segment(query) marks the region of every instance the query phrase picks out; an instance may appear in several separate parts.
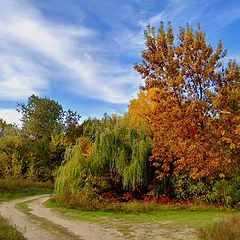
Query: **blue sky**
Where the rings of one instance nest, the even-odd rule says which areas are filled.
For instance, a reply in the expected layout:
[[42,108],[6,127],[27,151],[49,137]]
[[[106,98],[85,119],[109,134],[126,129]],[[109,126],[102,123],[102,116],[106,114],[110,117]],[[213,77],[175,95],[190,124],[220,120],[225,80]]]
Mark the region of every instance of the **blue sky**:
[[233,58],[240,62],[240,0],[116,0],[0,0],[0,117],[9,122],[19,123],[19,116],[15,109],[17,102],[25,102],[31,94],[36,94],[41,97],[48,97],[57,101],[66,109],[70,108],[83,116],[101,117],[105,112],[109,114],[124,114],[127,110],[128,102],[136,96],[141,79],[133,69],[133,64],[140,61],[140,53],[144,46],[143,30],[148,23],[158,28],[160,21],[166,22],[171,21],[176,33],[179,27],[189,22],[194,29],[199,21],[202,29],[206,34],[208,42],[215,46],[220,38],[228,52],[227,58]]

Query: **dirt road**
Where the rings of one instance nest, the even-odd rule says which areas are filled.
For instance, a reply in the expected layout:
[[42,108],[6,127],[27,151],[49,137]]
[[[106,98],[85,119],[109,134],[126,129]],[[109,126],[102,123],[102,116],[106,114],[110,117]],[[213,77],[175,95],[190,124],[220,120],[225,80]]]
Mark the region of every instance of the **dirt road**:
[[[30,197],[19,200],[16,200],[8,202],[4,202],[0,204],[0,214],[5,218],[10,220],[10,222],[17,226],[20,231],[24,233],[24,235],[27,239],[36,240],[44,239],[53,240],[57,240],[59,236],[56,236],[41,228],[40,227],[37,223],[29,220],[29,217],[17,209],[15,207],[16,204],[22,202],[39,198],[39,196],[35,197]],[[45,197],[47,196],[43,196],[41,197]]]
[[6,202],[0,203],[0,214],[5,218],[9,219],[12,223],[16,225],[26,238],[30,240],[54,240],[69,239],[69,237],[59,233],[57,231],[53,232],[41,227],[39,222],[33,219],[16,208],[16,204],[28,201],[33,201],[27,205],[31,210],[31,215],[39,217],[44,218],[67,229],[75,235],[75,239],[97,240],[116,239],[124,239],[119,232],[111,229],[105,229],[98,225],[76,221],[72,220],[64,219],[49,209],[44,207],[42,203],[50,197],[46,195],[42,195],[40,196],[30,197],[22,199]]
[[[110,222],[110,225],[103,227],[103,225],[83,222],[67,219],[48,208],[46,208],[42,203],[51,197],[48,195],[42,195],[1,203],[0,206],[0,214],[4,217],[8,219],[17,226],[27,239],[32,240],[71,240],[75,239],[88,240],[108,240],[131,239],[157,240],[176,239],[180,240],[191,239],[195,239],[193,229],[183,229],[179,230],[173,229],[170,232],[169,229],[159,228],[159,225],[144,225],[138,224],[131,227],[133,233],[127,236],[117,230],[116,226]],[[27,215],[16,208],[16,204],[28,202],[28,207],[30,210]],[[49,228],[50,224],[55,225]],[[42,225],[44,221],[45,226]]]

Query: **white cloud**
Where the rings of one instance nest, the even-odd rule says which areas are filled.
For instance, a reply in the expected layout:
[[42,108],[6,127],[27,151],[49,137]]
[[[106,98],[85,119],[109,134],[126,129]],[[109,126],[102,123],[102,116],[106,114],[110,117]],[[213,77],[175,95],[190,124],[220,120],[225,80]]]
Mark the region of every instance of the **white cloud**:
[[1,118],[7,122],[8,123],[12,124],[16,124],[17,126],[21,126],[21,120],[20,122],[21,114],[16,111],[16,109],[10,109],[4,108],[0,108],[0,118]]
[[[114,103],[126,103],[135,91],[134,86],[131,91],[124,89],[137,83],[131,70],[127,70],[123,71],[119,74],[114,74],[115,69],[120,63],[116,61],[107,60],[104,55],[105,53],[101,46],[97,47],[93,47],[93,41],[98,36],[97,32],[82,25],[78,26],[59,24],[54,24],[43,17],[39,11],[31,5],[29,1],[16,1],[18,0],[6,1],[0,0],[1,11],[0,20],[0,100],[15,100],[24,99],[33,93],[39,94],[51,88],[50,76],[55,75],[56,80],[59,76],[58,84],[62,84],[64,89],[86,96]],[[103,62],[108,68],[108,72],[103,72]],[[117,82],[120,78],[125,80],[121,83]]]
[[212,6],[220,0],[201,0],[197,1],[185,0],[169,0],[167,5],[157,14],[149,18],[139,12],[133,17],[136,21],[138,28],[129,28],[121,23],[109,33],[110,40],[101,41],[100,33],[81,24],[75,25],[55,23],[46,18],[37,8],[32,5],[30,0],[0,0],[1,13],[0,18],[0,100],[24,100],[33,93],[40,95],[49,91],[50,92],[53,85],[60,85],[66,91],[112,103],[127,103],[135,94],[140,80],[138,75],[129,66],[123,64],[120,55],[131,57],[139,55],[144,43],[143,30],[149,21],[155,27],[161,21],[167,21],[172,20],[174,26],[184,25],[187,21],[192,24],[199,21],[199,15],[204,16],[205,20],[215,31],[228,25],[239,17],[239,8],[231,6],[222,14]]
[[42,67],[36,67],[36,65],[32,63],[29,59],[23,56],[17,56],[9,54],[2,54],[0,58],[0,70],[1,74],[0,85],[0,99],[7,100],[18,100],[23,99],[29,96],[34,93],[39,95],[39,91],[48,88],[48,84],[43,75],[40,71]]

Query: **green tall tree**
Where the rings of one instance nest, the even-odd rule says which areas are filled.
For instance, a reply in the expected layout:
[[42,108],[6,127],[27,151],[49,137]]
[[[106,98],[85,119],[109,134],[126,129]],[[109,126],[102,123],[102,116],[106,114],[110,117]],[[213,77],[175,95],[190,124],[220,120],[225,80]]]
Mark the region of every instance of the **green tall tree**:
[[53,134],[61,132],[63,128],[63,124],[64,112],[62,106],[57,102],[46,97],[42,98],[37,96],[33,95],[28,98],[28,102],[26,104],[22,103],[18,103],[17,107],[17,111],[21,113],[22,115],[23,131],[30,135],[34,139],[38,138],[42,138],[46,136],[50,137]]

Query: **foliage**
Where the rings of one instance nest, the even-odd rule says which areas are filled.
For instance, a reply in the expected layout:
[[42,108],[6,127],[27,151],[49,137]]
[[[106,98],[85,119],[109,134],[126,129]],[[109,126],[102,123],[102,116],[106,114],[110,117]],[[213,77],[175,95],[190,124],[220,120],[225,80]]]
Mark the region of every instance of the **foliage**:
[[75,144],[77,138],[82,135],[82,127],[79,123],[80,115],[70,110],[64,111],[61,105],[55,101],[47,98],[43,98],[33,95],[28,98],[27,104],[23,103],[18,104],[17,109],[22,115],[22,128],[8,124],[4,120],[0,119],[0,178],[27,178],[36,181],[43,181],[54,180],[56,170],[61,164],[64,158],[64,153],[67,147],[71,144]]
[[63,160],[65,150],[67,146],[67,142],[63,135],[64,134],[56,134],[51,136],[51,138],[45,137],[38,139],[29,142],[28,165],[28,169],[26,173],[26,177],[33,180],[40,181],[46,181],[54,179],[54,174],[56,170],[61,164]]
[[114,117],[112,118],[103,118],[101,127],[97,130],[94,144],[93,144],[91,156],[92,167],[94,175],[105,176],[108,174],[118,174],[122,179],[123,187],[133,189],[138,186],[143,186],[147,184],[147,161],[150,151],[151,141],[145,136],[144,129],[139,130],[130,125],[128,119],[122,120]]
[[156,169],[157,177],[161,179],[171,176],[178,175],[197,180],[204,178],[209,180],[230,174],[239,164],[238,158],[239,154],[238,143],[240,139],[238,134],[239,118],[238,104],[240,99],[239,90],[240,71],[235,62],[230,62],[228,66],[224,68],[221,60],[226,54],[220,41],[215,51],[206,41],[204,33],[199,28],[194,32],[187,24],[186,28],[180,28],[178,38],[174,39],[171,23],[165,31],[163,22],[157,32],[150,25],[145,32],[146,49],[142,51],[142,64],[136,64],[135,68],[146,82],[143,88],[143,94],[148,95],[148,107],[146,113],[146,119],[149,123],[154,134],[154,141],[151,160]]
[[4,127],[1,134],[0,139],[0,174],[1,178],[13,177],[16,178],[22,177],[26,163],[27,159],[23,156],[26,151],[27,151],[27,147],[19,133],[19,130],[15,127],[11,125],[9,125]]
[[217,180],[213,180],[207,183],[202,180],[195,180],[188,178],[184,178],[181,176],[176,177],[174,184],[174,192],[176,198],[182,201],[191,200],[195,202],[202,202],[219,205],[224,205],[230,207],[238,207],[240,200],[240,181],[239,168],[228,178],[224,178]]
[[56,179],[55,186],[55,193],[58,194],[62,193],[68,188],[73,192],[75,192],[80,188],[84,186],[84,182],[88,175],[90,170],[90,164],[89,160],[82,154],[81,144],[80,146],[81,140],[79,140],[76,145],[72,147],[67,149],[65,153],[64,158],[65,159],[62,166],[59,170],[59,172]]
[[53,184],[50,182],[35,182],[31,180],[25,179],[17,179],[19,180],[8,178],[10,179],[0,179],[0,193],[9,193],[13,192],[22,191],[32,188],[47,189],[53,189]]
[[78,192],[72,192],[71,190],[67,189],[63,192],[64,193],[55,197],[57,202],[63,207],[75,209],[79,209],[88,211],[92,211],[97,210],[101,208],[101,204],[99,198],[99,197],[96,192],[91,188],[87,188],[85,187]]
[[15,240],[23,240],[27,239],[15,228],[15,226],[10,225],[8,221],[0,216],[0,231],[1,235],[0,236],[0,240],[10,240],[8,239]]
[[75,144],[77,138],[78,138],[82,135],[83,129],[83,128],[80,124],[79,126],[79,121],[81,117],[77,112],[74,112],[69,109],[70,110],[65,111],[64,114],[64,134],[67,140],[67,142],[72,143],[70,144]]
[[3,135],[5,128],[13,126],[11,124],[7,124],[5,120],[4,122],[4,120],[0,118],[0,137]]
[[[130,125],[127,116],[125,119],[121,119],[114,116],[112,117],[105,116],[100,122],[92,121],[85,125],[88,131],[84,130],[85,137],[79,139],[78,143],[73,147],[68,149],[65,154],[65,161],[63,165],[59,170],[56,181],[55,188],[55,194],[63,194],[66,188],[67,189],[74,193],[78,193],[84,190],[88,184],[89,180],[91,180],[93,190],[100,195],[109,190],[116,191],[119,193],[125,189],[141,189],[147,187],[149,179],[148,172],[149,172],[148,159],[150,153],[151,141],[144,135],[144,129],[135,129]],[[91,128],[91,123],[95,126],[94,131],[89,131]],[[94,142],[89,142],[88,137]],[[91,132],[94,136],[90,136]]]
[[222,221],[219,222],[214,224],[215,225],[211,228],[200,228],[198,231],[198,235],[199,239],[206,240],[235,240],[240,239],[240,218],[238,217],[233,217],[233,218]]
[[82,125],[83,127],[83,135],[88,138],[92,141],[94,141],[95,140],[96,132],[99,127],[101,123],[101,121],[95,118],[91,119],[93,118],[88,118],[88,119],[84,121]]
[[50,137],[52,134],[61,132],[62,127],[63,123],[63,118],[64,114],[62,106],[53,100],[46,98],[40,98],[37,96],[33,95],[28,98],[27,104],[19,103],[17,109],[22,115],[23,130],[33,139],[40,138],[46,136]]

